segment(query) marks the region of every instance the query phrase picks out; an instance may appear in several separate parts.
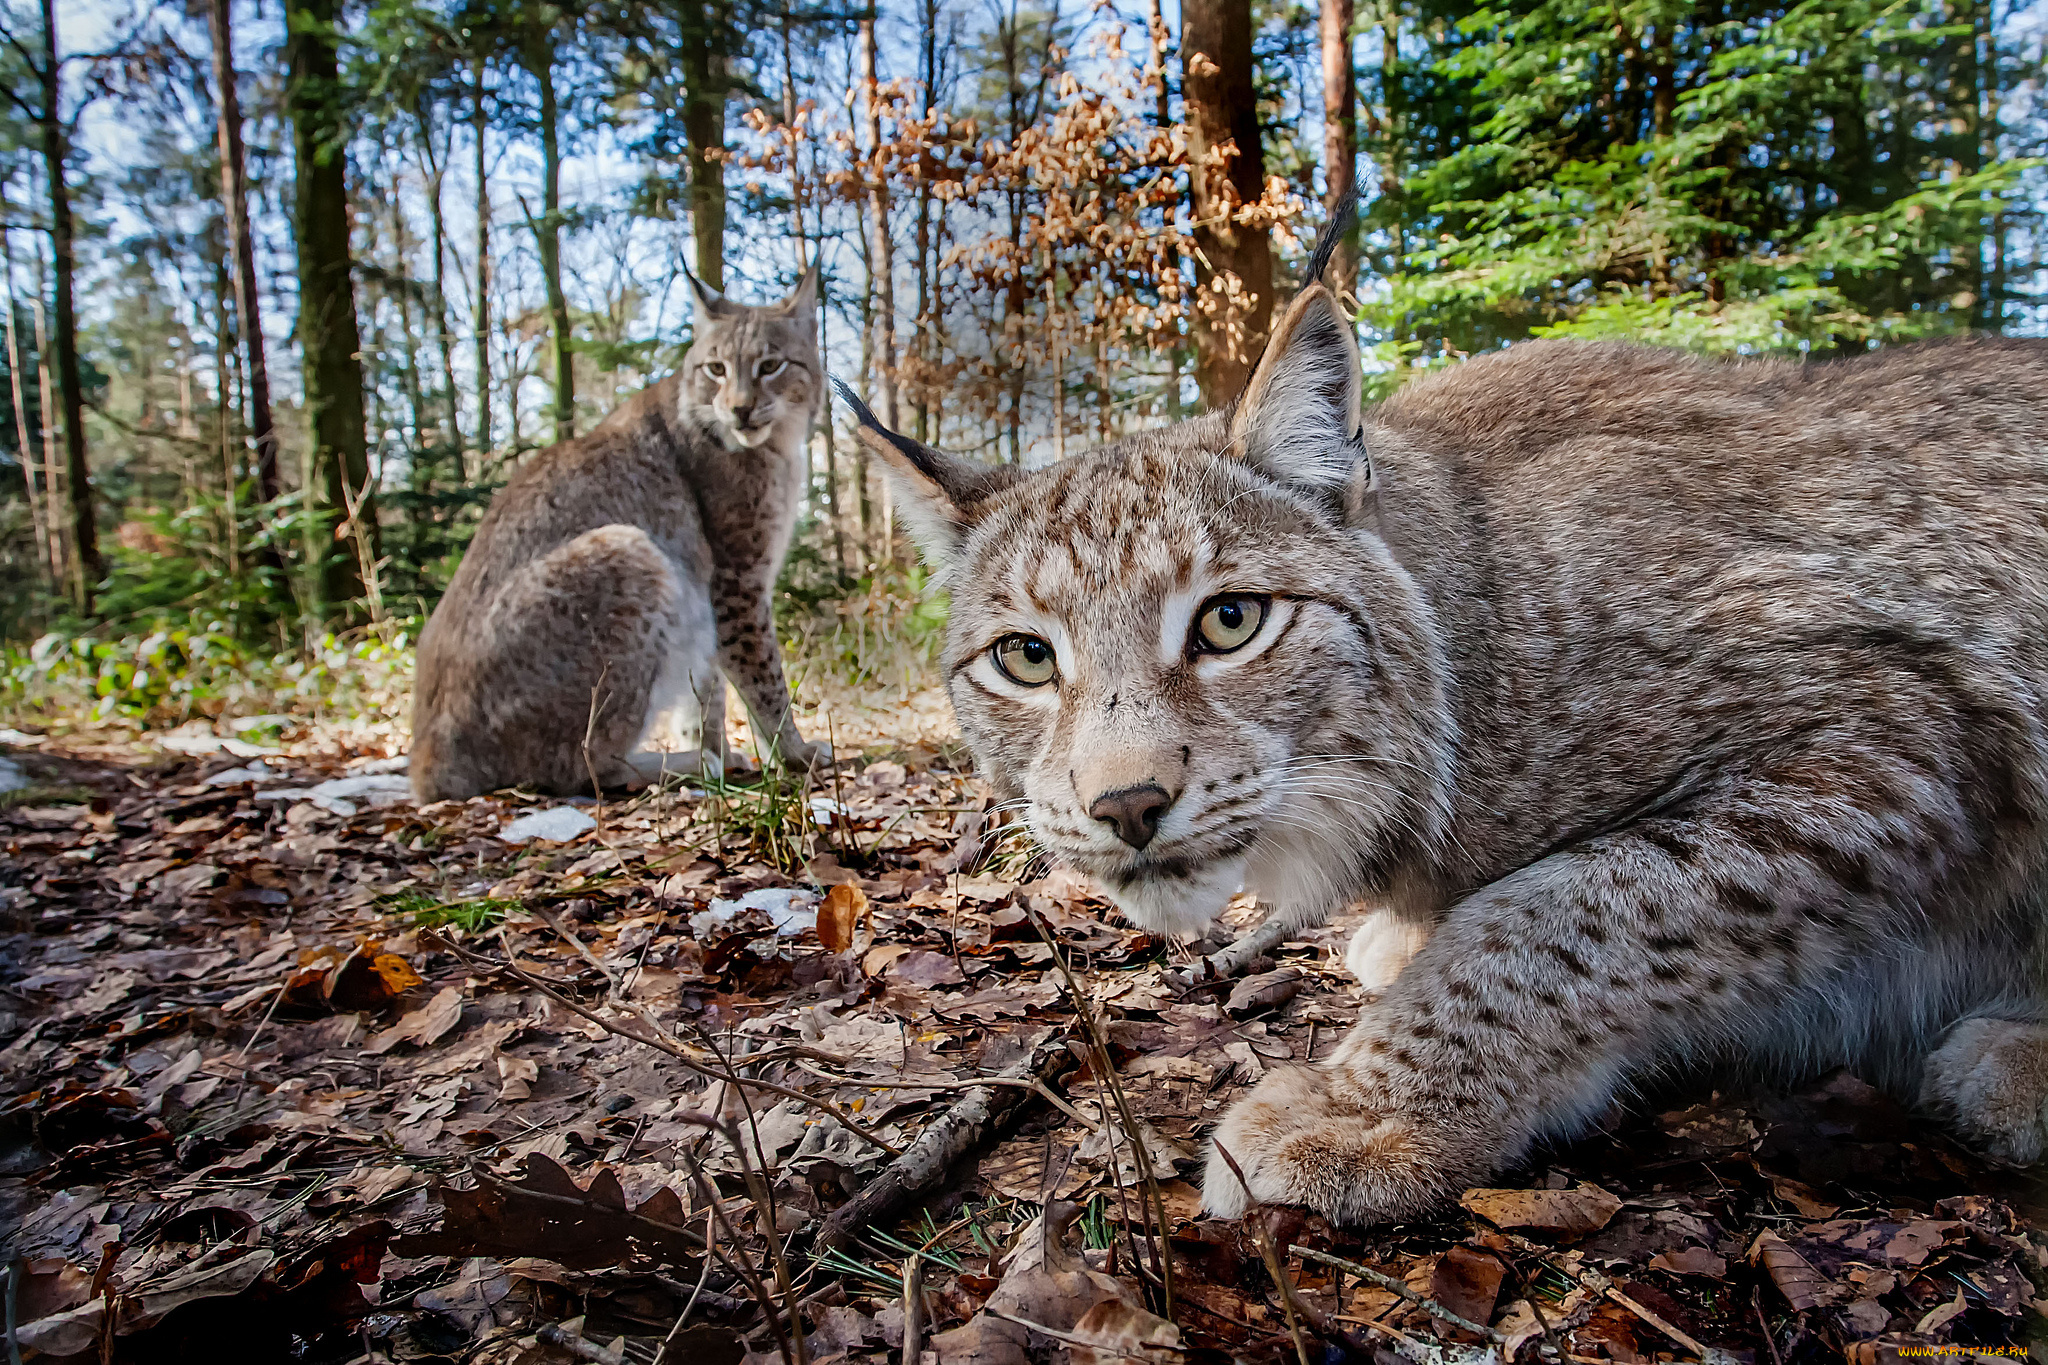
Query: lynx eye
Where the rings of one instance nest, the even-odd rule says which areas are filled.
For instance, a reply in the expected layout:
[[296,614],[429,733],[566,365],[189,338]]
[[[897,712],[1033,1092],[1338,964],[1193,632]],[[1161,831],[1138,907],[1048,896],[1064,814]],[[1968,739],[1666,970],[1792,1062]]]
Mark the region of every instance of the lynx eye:
[[765,378],[779,373],[787,367],[787,361],[779,358],[762,360],[757,367],[757,376]]
[[1195,648],[1198,653],[1226,654],[1239,649],[1257,635],[1267,615],[1268,603],[1264,597],[1244,595],[1225,595],[1211,599],[1203,605],[1197,620]]
[[717,379],[722,379],[726,377],[726,367],[723,362],[712,361],[706,363],[703,367],[708,374]]
[[1056,673],[1056,661],[1053,645],[1038,637],[1021,634],[1012,634],[997,641],[990,651],[992,660],[999,671],[1010,680],[1024,687],[1037,687],[1052,681]]

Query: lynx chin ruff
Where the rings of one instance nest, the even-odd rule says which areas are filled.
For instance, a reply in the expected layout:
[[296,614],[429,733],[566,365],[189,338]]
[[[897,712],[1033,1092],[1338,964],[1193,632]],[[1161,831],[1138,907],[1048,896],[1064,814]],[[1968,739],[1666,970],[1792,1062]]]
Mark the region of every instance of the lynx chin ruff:
[[696,283],[696,334],[681,371],[632,398],[590,431],[536,454],[498,494],[420,640],[411,772],[421,801],[460,797],[524,782],[562,793],[653,779],[664,773],[716,771],[734,760],[725,750],[725,684],[729,679],[780,759],[801,766],[825,757],[825,746],[806,743],[795,726],[773,626],[770,595],[794,526],[806,472],[803,445],[822,392],[811,272],[788,299],[763,308],[736,304]]
[[917,534],[954,594],[945,669],[961,725],[985,773],[1049,850],[1102,883],[1136,923],[1164,932],[1200,930],[1240,885],[1305,923],[1359,898],[1383,907],[1370,967],[1390,979],[1332,1059],[1268,1076],[1217,1128],[1250,1189],[1211,1151],[1204,1199],[1224,1215],[1257,1201],[1299,1203],[1348,1222],[1409,1216],[1516,1161],[1533,1140],[1580,1126],[1635,1075],[1690,1062],[1745,1060],[1778,1072],[1846,1063],[1917,1098],[1995,1155],[2031,1163],[2048,1137],[2048,850],[2048,346],[2000,340],[1904,348],[1837,364],[1721,363],[1626,344],[1536,343],[1463,364],[1362,415],[1356,343],[1325,289],[1314,282],[1288,308],[1244,396],[1233,408],[1026,473],[951,457],[863,422]]

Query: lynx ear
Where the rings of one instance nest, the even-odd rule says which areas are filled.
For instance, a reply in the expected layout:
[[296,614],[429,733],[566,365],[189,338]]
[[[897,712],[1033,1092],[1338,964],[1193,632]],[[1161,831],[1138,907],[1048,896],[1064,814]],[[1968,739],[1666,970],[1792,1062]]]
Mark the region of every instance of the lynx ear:
[[1366,458],[1361,439],[1361,359],[1352,327],[1325,286],[1315,282],[1297,296],[1279,323],[1245,391],[1233,410],[1229,426],[1232,448],[1249,463],[1283,483],[1333,492],[1347,487]]
[[819,281],[819,269],[814,263],[804,273],[794,291],[778,307],[781,312],[794,318],[802,319],[814,317]]
[[834,378],[835,388],[854,416],[859,440],[882,461],[883,469],[911,531],[929,563],[943,571],[956,565],[976,504],[1018,480],[1019,472],[1008,466],[992,466],[945,453],[883,427],[868,408],[844,382]]
[[724,319],[733,315],[739,307],[728,300],[719,292],[708,287],[695,277],[685,265],[683,271],[692,291],[696,314],[700,322]]

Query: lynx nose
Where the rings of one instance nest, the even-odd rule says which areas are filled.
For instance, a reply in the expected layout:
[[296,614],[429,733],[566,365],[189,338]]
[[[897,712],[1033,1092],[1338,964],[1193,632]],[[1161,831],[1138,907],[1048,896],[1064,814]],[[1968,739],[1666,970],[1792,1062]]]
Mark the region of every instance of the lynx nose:
[[735,425],[741,428],[745,428],[751,425],[754,408],[754,404],[748,403],[741,405],[736,405],[732,408]]
[[1114,827],[1119,838],[1134,849],[1141,850],[1149,844],[1156,834],[1160,817],[1172,803],[1173,797],[1157,785],[1147,783],[1124,788],[1101,795],[1087,809],[1091,817]]

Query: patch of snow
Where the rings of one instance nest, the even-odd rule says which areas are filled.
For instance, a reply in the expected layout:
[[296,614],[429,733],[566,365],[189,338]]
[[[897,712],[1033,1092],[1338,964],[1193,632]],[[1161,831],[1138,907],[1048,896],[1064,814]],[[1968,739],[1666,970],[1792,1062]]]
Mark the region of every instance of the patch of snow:
[[558,806],[544,810],[531,812],[508,823],[498,836],[502,841],[515,844],[537,839],[559,842],[570,841],[596,826],[596,819],[573,806]]
[[376,808],[411,800],[409,779],[390,775],[367,775],[332,779],[310,788],[299,788],[257,793],[257,800],[305,800],[319,808],[341,816],[352,816],[362,807]]
[[816,927],[818,896],[813,892],[799,888],[761,888],[731,900],[714,899],[706,910],[689,916],[692,934],[703,939],[713,930],[725,927],[744,911],[757,910],[765,914],[781,937],[793,937]]
[[347,772],[353,775],[376,775],[404,773],[409,771],[410,758],[408,754],[390,758],[359,760],[348,765]]
[[31,734],[7,727],[0,727],[0,743],[18,747],[33,747],[41,745],[46,737]]
[[247,783],[256,783],[281,780],[285,775],[271,768],[259,757],[247,765],[216,773],[202,781],[202,786],[217,787]]

